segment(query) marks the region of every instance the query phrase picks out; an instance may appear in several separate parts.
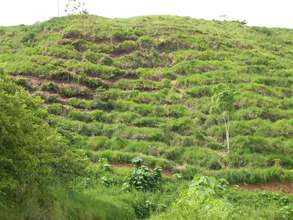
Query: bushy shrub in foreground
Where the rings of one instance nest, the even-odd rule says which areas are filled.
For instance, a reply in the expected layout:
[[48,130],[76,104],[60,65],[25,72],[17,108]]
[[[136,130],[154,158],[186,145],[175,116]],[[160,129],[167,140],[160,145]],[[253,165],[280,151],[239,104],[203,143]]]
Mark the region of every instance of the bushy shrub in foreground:
[[163,219],[177,219],[192,220],[196,219],[207,220],[224,220],[229,219],[232,215],[232,206],[223,196],[227,186],[227,182],[222,179],[217,179],[213,177],[198,176],[194,178],[188,189],[184,190],[181,194],[177,201],[175,201],[168,211],[161,215],[150,219],[156,220]]
[[50,128],[43,120],[45,113],[40,108],[40,100],[29,97],[26,93],[5,77],[0,74],[0,174],[0,219],[35,219],[42,213],[48,212],[54,202],[54,197],[51,192],[53,187],[58,184],[62,184],[65,187],[76,177],[84,174],[84,165],[83,158],[78,156],[67,148],[66,144],[57,133],[54,129]]
[[135,166],[133,170],[132,171],[129,181],[129,186],[142,191],[149,191],[157,189],[161,180],[162,176],[161,175],[161,170],[160,168],[156,168],[152,170],[146,166],[142,165],[144,161],[140,158],[133,158],[132,162]]

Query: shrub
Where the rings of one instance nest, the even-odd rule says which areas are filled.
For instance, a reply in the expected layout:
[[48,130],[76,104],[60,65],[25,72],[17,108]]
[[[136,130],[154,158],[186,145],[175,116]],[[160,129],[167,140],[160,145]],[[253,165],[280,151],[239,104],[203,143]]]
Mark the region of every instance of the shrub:
[[29,83],[30,82],[24,79],[19,78],[21,79],[16,79],[15,83],[20,86],[21,86],[30,91],[36,90],[34,89],[36,88],[32,88],[34,87]]
[[131,161],[135,164],[135,167],[132,171],[131,175],[129,179],[129,183],[130,187],[132,187],[138,190],[145,191],[150,191],[154,190],[158,188],[161,180],[161,170],[160,168],[156,168],[152,170],[149,168],[143,165],[143,160],[140,158],[136,158]]
[[24,43],[24,44],[29,46],[33,44],[36,40],[37,33],[33,31],[31,31],[27,33],[22,37],[22,43]]
[[63,116],[67,114],[67,110],[62,104],[56,103],[57,104],[52,104],[48,106],[48,112],[52,114],[58,115],[62,115]]
[[195,219],[210,220],[223,220],[230,219],[233,213],[233,208],[226,198],[223,198],[223,194],[226,192],[227,182],[223,179],[218,179],[211,177],[200,176],[194,178],[188,189],[183,191],[179,197],[171,206],[166,213],[155,217],[150,219],[182,219],[191,220]]
[[98,53],[88,50],[86,51],[85,51],[83,55],[85,59],[92,63],[96,64],[100,60],[102,55]]
[[[69,150],[59,134],[44,121],[44,114],[40,107],[41,101],[38,99],[30,97],[24,91],[19,88],[11,81],[0,75],[0,143],[1,150],[0,171],[0,200],[1,206],[0,217],[6,213],[10,213],[22,219],[34,219],[43,214],[49,212],[51,205],[55,201],[51,193],[52,187],[61,183],[65,188],[74,179],[85,174],[86,161],[82,160],[82,156],[76,154]],[[3,212],[3,207],[8,209],[10,212]],[[13,206],[14,211],[11,210]]]
[[113,34],[112,32],[112,35],[114,39],[114,40],[118,41],[131,40],[135,40],[137,37],[132,31],[128,30],[116,30],[116,32],[115,30]]
[[153,39],[148,36],[143,36],[138,39],[138,44],[140,47],[141,48],[145,49],[154,47],[154,44]]
[[57,93],[59,92],[59,88],[57,84],[50,82],[51,83],[43,84],[41,89],[44,91],[48,91],[53,93]]
[[94,115],[90,114],[92,113],[83,112],[75,110],[71,110],[73,111],[70,111],[68,115],[69,117],[69,118],[80,121],[87,122],[92,122],[94,119]]

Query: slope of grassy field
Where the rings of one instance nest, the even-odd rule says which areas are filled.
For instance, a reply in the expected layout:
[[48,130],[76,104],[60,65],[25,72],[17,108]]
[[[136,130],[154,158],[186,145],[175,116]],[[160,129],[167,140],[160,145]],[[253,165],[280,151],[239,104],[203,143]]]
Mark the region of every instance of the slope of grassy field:
[[[198,20],[186,17],[166,16],[137,17],[126,19],[111,19],[89,15],[56,18],[30,26],[0,27],[0,70],[9,75],[19,85],[23,86],[31,95],[43,97],[43,105],[48,111],[47,122],[65,137],[71,148],[78,152],[84,152],[93,163],[104,157],[117,167],[127,167],[133,158],[140,156],[149,167],[162,167],[168,176],[176,173],[189,180],[198,173],[226,178],[231,184],[293,180],[293,30],[274,28],[250,27],[240,22]],[[231,151],[227,153],[225,139],[225,128],[220,116],[210,111],[212,97],[216,87],[221,84],[230,85],[237,91],[230,126]]]

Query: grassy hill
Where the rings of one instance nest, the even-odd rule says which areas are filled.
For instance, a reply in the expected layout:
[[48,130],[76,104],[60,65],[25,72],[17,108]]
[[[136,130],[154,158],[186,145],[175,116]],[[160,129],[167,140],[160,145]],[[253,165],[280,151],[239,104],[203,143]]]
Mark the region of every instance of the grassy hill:
[[[129,163],[134,157],[139,156],[151,167],[160,166],[164,169],[180,173],[187,179],[191,178],[197,173],[225,177],[232,183],[245,183],[264,182],[275,179],[292,179],[293,157],[293,30],[274,28],[249,27],[240,22],[213,21],[199,20],[186,17],[166,16],[153,16],[124,19],[111,19],[88,15],[57,18],[30,26],[0,27],[0,69],[34,96],[41,96],[44,100],[43,104],[49,114],[46,120],[66,138],[72,148],[85,153],[94,162],[106,157],[111,163]],[[231,153],[226,153],[224,124],[218,114],[210,113],[211,99],[218,84],[232,85],[237,92],[234,105],[235,109],[231,114]],[[278,171],[274,170],[277,165]]]

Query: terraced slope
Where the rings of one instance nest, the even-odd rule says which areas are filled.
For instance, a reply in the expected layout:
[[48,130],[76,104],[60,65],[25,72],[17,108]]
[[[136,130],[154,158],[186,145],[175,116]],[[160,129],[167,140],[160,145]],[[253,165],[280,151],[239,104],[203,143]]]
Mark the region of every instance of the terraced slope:
[[[129,162],[135,155],[141,155],[151,165],[158,165],[168,168],[184,168],[188,165],[202,169],[219,170],[225,167],[234,168],[267,168],[275,165],[277,160],[284,169],[293,169],[293,30],[249,27],[239,22],[225,22],[198,20],[185,17],[163,16],[139,17],[127,19],[110,19],[93,16],[71,16],[63,18],[56,18],[46,22],[28,26],[19,26],[0,29],[0,68],[28,90],[31,94],[41,96],[49,113],[48,119],[51,125],[57,128],[70,142],[73,147],[83,150],[95,161],[98,157],[107,157],[110,161]],[[231,153],[226,155],[224,140],[224,127],[217,115],[210,114],[209,110],[214,87],[221,83],[232,84],[239,92],[235,104],[236,110],[231,117]]]

